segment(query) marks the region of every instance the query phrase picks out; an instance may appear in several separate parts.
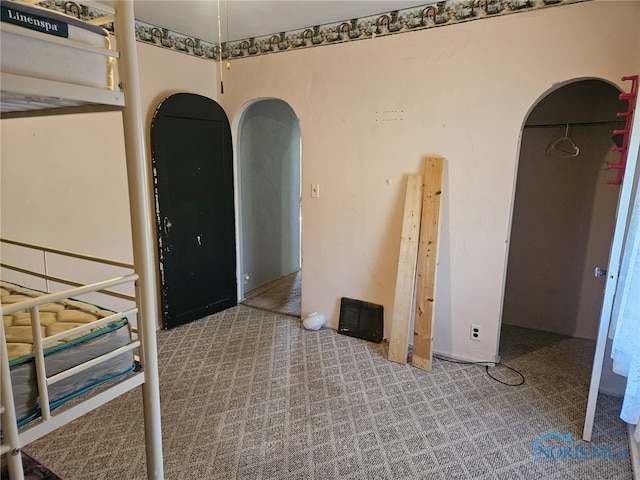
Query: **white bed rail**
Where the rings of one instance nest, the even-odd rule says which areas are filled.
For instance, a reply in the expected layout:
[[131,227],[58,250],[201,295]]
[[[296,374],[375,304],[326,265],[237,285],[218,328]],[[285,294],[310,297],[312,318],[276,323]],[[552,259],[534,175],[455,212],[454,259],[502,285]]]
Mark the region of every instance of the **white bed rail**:
[[[47,377],[44,354],[44,350],[47,345],[55,342],[105,325],[112,316],[68,330],[50,338],[43,338],[40,319],[39,305],[56,302],[130,282],[134,282],[139,278],[135,273],[124,277],[112,279],[57,293],[44,295],[2,308],[2,316],[10,315],[23,310],[30,310],[35,365],[37,378],[42,420],[47,422],[51,417],[48,387],[56,382],[108,360],[126,351],[136,348],[140,345],[138,341],[131,342],[125,347],[102,355],[51,377]],[[137,313],[137,308],[129,310],[130,314]],[[122,313],[113,316],[121,318],[126,316]]]
[[[92,255],[83,254],[76,252],[23,242],[5,238],[0,238],[0,243],[10,245],[29,250],[33,250],[40,253],[42,257],[42,271],[20,267],[4,262],[0,262],[0,267],[16,272],[40,278],[45,280],[47,293],[49,290],[49,282],[53,282],[75,287],[80,287],[86,284],[49,274],[49,254],[110,266],[124,268],[133,271],[133,263],[120,261]],[[135,301],[135,296],[109,290],[105,288],[96,292],[130,301]]]
[[[0,112],[0,118],[18,118],[28,116],[57,115],[75,113],[121,110],[125,105],[125,96],[114,81],[112,67],[120,58],[120,52],[105,45],[88,45],[72,39],[59,37],[28,29],[6,22],[1,22],[0,31],[30,40],[41,40],[49,44],[57,44],[58,48],[73,49],[79,54],[103,57],[107,68],[104,85],[74,81],[54,80],[45,73],[33,76],[28,73],[12,73],[8,70],[1,73],[2,98]],[[115,9],[100,2],[81,2],[91,4],[95,9],[106,13],[85,24],[102,25],[113,22]],[[36,4],[39,0],[23,0],[23,3]],[[127,21],[133,22],[133,17]]]
[[82,259],[89,261],[127,268],[133,268],[133,264],[129,262],[125,262],[92,255],[83,254],[67,250],[54,248],[41,245],[28,243],[5,238],[0,238],[0,242],[4,243],[37,250],[44,252],[53,253],[65,256]]
[[30,311],[33,342],[33,351],[41,413],[41,417],[18,431],[13,399],[9,362],[5,336],[4,321],[0,327],[2,374],[1,382],[2,392],[1,404],[4,410],[2,414],[4,438],[2,445],[2,453],[8,453],[7,457],[10,470],[10,478],[22,479],[22,472],[14,471],[12,466],[22,447],[72,420],[96,408],[144,382],[144,372],[132,374],[118,384],[118,388],[113,387],[106,391],[90,397],[67,409],[62,410],[60,415],[50,410],[48,386],[122,354],[140,347],[140,341],[134,339],[125,345],[49,377],[46,371],[44,350],[46,346],[61,340],[101,327],[130,315],[137,313],[137,308],[115,313],[106,317],[46,338],[42,336],[39,307],[45,304],[53,303],[128,283],[135,283],[139,277],[135,273],[55,293],[47,294],[5,306],[0,309],[3,316],[26,310]]
[[[114,0],[115,18],[114,25],[120,57],[118,61],[118,91],[68,84],[61,82],[1,73],[2,95],[0,118],[6,119],[29,116],[118,110],[122,113],[135,271],[140,277],[136,284],[140,353],[143,369],[84,401],[62,411],[56,410],[49,421],[22,428],[18,439],[14,439],[9,428],[5,438],[13,455],[7,454],[12,480],[22,480],[22,474],[19,449],[48,431],[52,431],[137,386],[142,384],[144,414],[147,478],[155,480],[162,480],[164,476],[156,331],[159,314],[158,307],[154,229],[153,200],[149,193],[152,177],[146,155],[144,119],[146,115],[142,110],[135,32],[133,1],[128,0]],[[7,376],[2,374],[2,383],[11,386]],[[8,420],[6,411],[2,416],[3,422],[16,425]],[[9,395],[4,387],[1,393],[3,399]],[[7,350],[3,340],[1,349]],[[8,410],[8,403],[3,401]]]
[[11,380],[9,362],[4,329],[4,321],[0,326],[0,411],[1,423],[4,437],[0,445],[0,455],[6,456],[10,480],[24,480],[20,450],[20,445]]

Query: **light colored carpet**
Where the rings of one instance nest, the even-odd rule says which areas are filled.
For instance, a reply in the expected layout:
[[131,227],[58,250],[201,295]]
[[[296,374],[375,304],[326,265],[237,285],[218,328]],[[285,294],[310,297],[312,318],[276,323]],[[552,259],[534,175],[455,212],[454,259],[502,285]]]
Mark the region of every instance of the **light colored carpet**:
[[[526,383],[519,387],[505,386],[489,378],[482,367],[435,361],[432,373],[386,361],[387,346],[340,335],[331,330],[305,331],[296,319],[242,306],[158,334],[166,479],[353,479],[537,479],[632,479],[629,458],[566,458],[533,460],[533,442],[551,432],[571,433],[578,446],[591,447],[580,439],[587,394],[588,368],[593,352],[593,342],[537,332],[514,327],[504,327],[502,357],[526,376]],[[26,451],[48,465],[67,480],[145,479],[141,393],[135,390],[27,447]],[[625,426],[619,419],[620,399],[600,395],[592,445],[628,448]],[[508,371],[495,371],[503,380],[515,380]]]
[[301,318],[301,271],[297,271],[256,288],[245,294],[245,299],[242,303],[245,305],[269,311],[275,313]]

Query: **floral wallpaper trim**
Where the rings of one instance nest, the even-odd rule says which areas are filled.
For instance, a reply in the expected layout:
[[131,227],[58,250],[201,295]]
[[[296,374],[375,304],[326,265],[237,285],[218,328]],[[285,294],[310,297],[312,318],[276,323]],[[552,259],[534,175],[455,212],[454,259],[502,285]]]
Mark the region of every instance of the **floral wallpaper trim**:
[[306,28],[298,30],[263,36],[231,42],[223,44],[222,59],[237,59],[266,54],[366,39],[442,26],[542,8],[576,3],[591,0],[446,0],[437,2],[430,2],[424,5],[360,18]]
[[[213,60],[218,58],[217,53],[219,49],[218,44],[209,42],[195,38],[160,27],[136,20],[135,25],[135,34],[138,41],[196,56]],[[42,7],[70,15],[85,21],[108,15],[109,14],[93,6],[87,6],[72,1],[58,0],[43,0],[37,4]],[[114,32],[113,23],[102,26],[110,32]]]
[[[222,59],[239,59],[267,54],[373,38],[395,34],[449,25],[538,9],[584,2],[592,0],[443,0],[414,7],[343,21],[257,37],[222,43]],[[220,49],[219,45],[136,20],[135,31],[137,40],[146,43],[207,59],[219,60]],[[39,5],[87,20],[105,15],[98,10],[73,2],[61,0],[44,0]],[[112,24],[104,27],[113,32]]]

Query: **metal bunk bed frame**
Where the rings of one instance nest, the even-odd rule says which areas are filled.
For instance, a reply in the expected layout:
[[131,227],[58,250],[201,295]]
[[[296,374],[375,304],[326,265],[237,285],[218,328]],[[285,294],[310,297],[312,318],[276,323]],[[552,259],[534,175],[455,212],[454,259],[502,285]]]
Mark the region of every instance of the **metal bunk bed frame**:
[[[11,480],[24,480],[20,451],[26,444],[85,414],[101,405],[141,384],[143,396],[147,475],[149,479],[164,479],[156,331],[158,312],[155,293],[156,282],[153,235],[153,220],[150,196],[150,174],[146,159],[138,74],[133,1],[115,0],[114,18],[107,17],[109,21],[114,20],[119,52],[118,68],[120,92],[68,85],[63,83],[2,74],[2,89],[13,94],[61,99],[63,107],[34,110],[3,113],[2,118],[116,110],[122,111],[131,220],[135,273],[110,282],[103,282],[73,290],[74,294],[103,289],[121,282],[135,281],[138,307],[138,336],[143,369],[139,376],[133,376],[61,413],[52,413],[51,417],[21,432],[17,429],[9,370],[8,355],[5,342],[4,327],[0,328],[0,371],[2,379],[0,406],[4,436],[1,453],[6,455]],[[37,307],[33,307],[32,316],[37,316]],[[105,4],[97,4],[98,8],[105,10]],[[70,290],[59,294],[68,294]]]

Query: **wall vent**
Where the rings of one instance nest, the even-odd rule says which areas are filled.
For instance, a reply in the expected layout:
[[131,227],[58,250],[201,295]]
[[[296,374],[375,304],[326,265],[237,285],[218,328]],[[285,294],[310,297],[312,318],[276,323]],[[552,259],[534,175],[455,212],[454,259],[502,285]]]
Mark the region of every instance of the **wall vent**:
[[383,306],[359,300],[342,297],[341,302],[338,333],[378,343],[382,342],[383,336]]

